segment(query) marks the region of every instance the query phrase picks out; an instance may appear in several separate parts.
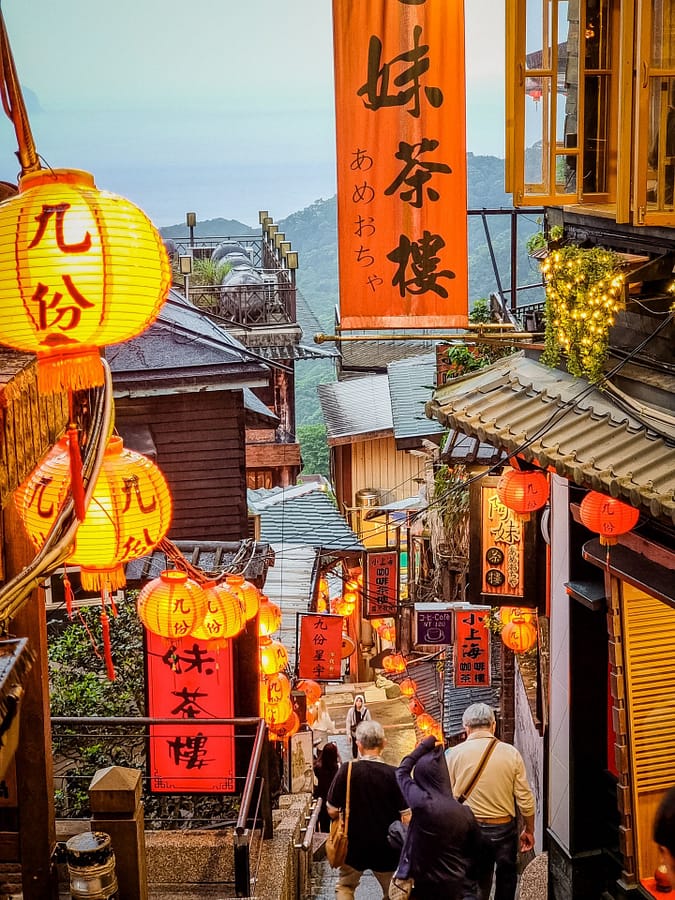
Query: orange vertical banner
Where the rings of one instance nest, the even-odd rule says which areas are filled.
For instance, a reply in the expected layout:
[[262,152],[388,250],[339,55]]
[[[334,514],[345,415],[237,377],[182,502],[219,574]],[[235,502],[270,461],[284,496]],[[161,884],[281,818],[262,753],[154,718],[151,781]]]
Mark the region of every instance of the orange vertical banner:
[[345,329],[465,327],[468,313],[464,28],[463,0],[333,0],[337,144],[337,187],[341,325]]

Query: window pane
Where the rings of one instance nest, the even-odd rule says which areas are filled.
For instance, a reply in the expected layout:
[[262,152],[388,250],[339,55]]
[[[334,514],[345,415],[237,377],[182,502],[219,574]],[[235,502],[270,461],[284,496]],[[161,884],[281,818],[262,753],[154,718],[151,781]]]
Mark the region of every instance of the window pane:
[[675,65],[675,0],[653,0],[652,24],[652,67],[670,68]]
[[585,42],[585,70],[607,69],[610,64],[609,49],[610,45],[609,36],[609,0],[587,0],[584,28]]
[[[558,9],[558,42],[556,140],[557,144],[566,147],[577,147],[578,65],[578,42],[568,40],[570,29],[570,18],[576,3],[560,2]],[[573,28],[578,23],[573,23]]]
[[583,193],[602,193],[608,191],[607,178],[607,144],[609,105],[609,76],[593,75],[585,77],[584,134],[583,177]]
[[551,65],[550,52],[551,39],[550,32],[550,21],[548,13],[548,2],[542,3],[542,0],[527,0],[526,7],[526,69],[530,70],[549,69]]
[[531,88],[527,91],[525,107],[525,191],[531,193],[538,193],[548,189],[549,126],[551,78],[530,78]]
[[675,177],[675,78],[654,78],[650,80],[649,105],[649,119],[647,193],[647,204],[650,209],[655,210],[673,209],[673,184]]
[[566,155],[558,155],[556,158],[556,194],[576,193],[577,169],[578,160],[576,156]]

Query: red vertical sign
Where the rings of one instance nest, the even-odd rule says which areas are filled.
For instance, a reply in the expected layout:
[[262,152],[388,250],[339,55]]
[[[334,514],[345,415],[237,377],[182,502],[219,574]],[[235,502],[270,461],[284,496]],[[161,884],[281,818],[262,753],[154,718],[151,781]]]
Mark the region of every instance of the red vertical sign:
[[467,316],[467,230],[464,34],[464,0],[333,0],[337,143],[338,223],[341,322],[342,328],[464,327]]
[[490,632],[484,623],[490,610],[478,610],[474,607],[455,610],[455,687],[466,687],[489,686],[491,682],[490,657]]
[[324,614],[309,614],[301,616],[301,624],[298,671],[299,677],[320,681],[340,680],[341,676],[342,640],[343,617]]
[[368,551],[366,563],[365,602],[364,617],[391,617],[396,615],[398,603],[399,583],[399,560],[398,551]]
[[212,718],[228,718],[233,716],[232,650],[229,641],[223,649],[209,651],[205,643],[191,640],[179,645],[168,645],[165,639],[146,630],[146,670],[149,716],[159,718],[176,718],[176,726],[151,726],[149,745],[151,790],[155,792],[225,793],[235,791],[234,750],[234,726],[204,726],[203,721]]

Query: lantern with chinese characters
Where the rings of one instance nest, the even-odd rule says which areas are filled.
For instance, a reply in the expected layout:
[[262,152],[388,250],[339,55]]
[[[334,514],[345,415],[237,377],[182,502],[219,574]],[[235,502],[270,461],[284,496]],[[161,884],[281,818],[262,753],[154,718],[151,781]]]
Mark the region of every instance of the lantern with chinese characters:
[[[117,589],[125,585],[123,565],[129,561],[147,555],[166,534],[171,520],[172,504],[168,486],[159,468],[145,456],[124,447],[121,437],[114,436],[109,439],[101,469],[83,521],[79,525],[67,563],[81,567],[81,583],[84,590]],[[49,531],[68,495],[70,483],[70,460],[66,438],[61,440],[50,452],[15,493],[16,507],[32,542],[38,549],[42,547]]]
[[280,607],[276,604],[270,601],[268,597],[264,595],[260,595],[260,603],[258,611],[258,634],[261,636],[267,636],[272,634],[280,629],[282,620],[282,615]]
[[300,720],[297,713],[293,712],[289,718],[284,722],[269,726],[269,737],[273,740],[286,740],[295,734],[300,729]]
[[77,170],[43,169],[21,176],[18,194],[0,203],[0,343],[38,355],[38,388],[42,393],[67,389],[76,390],[104,383],[99,348],[124,341],[144,331],[156,317],[170,287],[170,266],[161,237],[145,214],[127,200],[96,188],[91,174]]
[[144,626],[150,631],[172,641],[180,640],[189,636],[203,619],[207,604],[205,593],[200,585],[180,570],[166,570],[143,587],[137,598],[137,612]]
[[636,525],[639,519],[639,511],[635,508],[616,499],[595,491],[591,491],[583,498],[580,508],[580,514],[583,524],[590,530],[599,534],[601,544],[608,545],[616,543],[618,537],[631,531]]
[[296,685],[296,690],[303,692],[306,696],[308,704],[313,704],[317,702],[322,695],[322,688],[317,682],[310,679],[300,679]]
[[499,608],[499,618],[503,627],[516,618],[521,618],[527,621],[534,623],[536,619],[536,610],[524,607],[515,607],[503,606]]
[[226,585],[222,583],[209,582],[202,585],[206,600],[206,608],[204,617],[191,634],[197,640],[207,642],[215,647],[221,647],[225,645],[228,639],[233,638],[241,632],[245,625],[245,619],[239,598],[228,589]]
[[502,474],[497,485],[497,494],[502,503],[517,514],[523,520],[529,520],[530,513],[539,509],[545,505],[549,495],[549,486],[546,474],[541,471],[525,471],[509,468]]
[[267,676],[263,675],[260,684],[260,695],[261,705],[278,703],[285,699],[290,699],[291,695],[291,682],[287,676],[280,672]]
[[390,654],[384,657],[382,661],[383,668],[388,672],[393,673],[400,673],[405,672],[406,668],[405,660],[401,654],[398,653],[394,654]]
[[229,589],[238,596],[241,602],[246,621],[253,619],[258,612],[260,601],[260,593],[255,586],[241,575],[230,574],[226,576],[226,583]]
[[537,643],[537,629],[531,621],[522,617],[512,619],[502,630],[501,637],[504,644],[515,653],[523,653],[531,649]]
[[288,664],[288,654],[286,649],[283,644],[268,637],[264,637],[260,639],[260,667],[263,674],[268,675],[276,674],[282,671]]
[[399,684],[400,689],[403,696],[410,698],[414,696],[416,692],[417,688],[417,684],[413,679],[408,677],[403,679]]

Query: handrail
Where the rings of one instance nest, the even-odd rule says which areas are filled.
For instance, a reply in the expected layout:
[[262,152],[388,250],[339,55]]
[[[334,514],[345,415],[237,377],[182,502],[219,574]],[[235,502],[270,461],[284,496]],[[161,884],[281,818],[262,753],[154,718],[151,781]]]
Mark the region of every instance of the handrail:
[[304,833],[304,837],[301,843],[295,845],[295,849],[307,852],[311,848],[314,835],[318,821],[323,800],[320,796],[315,802],[305,828],[301,829],[301,833]]
[[240,806],[240,810],[235,829],[236,834],[240,836],[246,832],[246,824],[248,817],[254,786],[256,775],[259,767],[266,736],[266,724],[264,719],[259,719],[255,737],[253,749],[251,755]]

